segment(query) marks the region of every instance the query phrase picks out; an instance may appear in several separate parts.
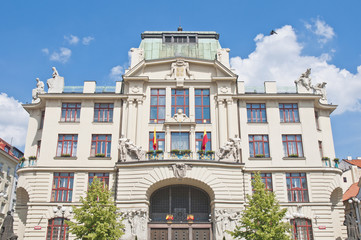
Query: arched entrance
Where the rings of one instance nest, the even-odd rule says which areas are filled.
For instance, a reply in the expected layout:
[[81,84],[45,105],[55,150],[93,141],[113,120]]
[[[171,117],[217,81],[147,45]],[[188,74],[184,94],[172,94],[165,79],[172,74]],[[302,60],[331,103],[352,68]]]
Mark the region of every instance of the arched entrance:
[[149,211],[150,215],[149,232],[149,239],[154,240],[207,240],[211,239],[212,232],[210,218],[211,209],[210,204],[210,198],[206,192],[198,188],[187,185],[172,185],[159,189],[152,194],[150,198],[150,207]]

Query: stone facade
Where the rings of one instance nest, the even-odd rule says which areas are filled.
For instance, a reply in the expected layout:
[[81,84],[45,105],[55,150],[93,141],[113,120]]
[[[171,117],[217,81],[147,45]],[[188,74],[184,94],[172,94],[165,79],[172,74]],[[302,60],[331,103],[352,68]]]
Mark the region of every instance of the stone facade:
[[[62,93],[52,92],[36,94],[38,101],[23,106],[30,114],[25,153],[26,157],[36,154],[38,140],[43,143],[35,163],[26,165],[18,171],[20,177],[17,191],[18,201],[16,209],[14,228],[20,239],[45,239],[49,220],[59,217],[72,219],[72,213],[69,207],[77,205],[87,189],[89,173],[109,173],[109,186],[115,194],[115,203],[124,217],[125,234],[121,239],[157,239],[151,230],[164,228],[168,239],[172,238],[173,228],[187,228],[192,239],[192,231],[201,230],[211,239],[232,239],[224,230],[232,230],[247,204],[246,195],[252,194],[251,177],[252,172],[269,173],[272,180],[272,187],[282,207],[288,209],[286,221],[294,219],[308,219],[314,239],[343,239],[346,233],[342,200],[341,177],[342,171],[322,161],[322,157],[335,158],[330,116],[337,106],[327,104],[324,85],[321,92],[315,90],[307,73],[302,76],[308,89],[300,82],[294,90],[285,92],[273,82],[266,82],[261,90],[248,88],[229,67],[229,49],[221,49],[218,39],[219,35],[213,32],[145,32],[140,47],[131,50],[131,66],[123,76],[123,82],[117,82],[112,92],[99,92],[95,82],[85,82],[82,91],[67,93],[63,83],[64,79],[57,74],[51,81],[62,80],[59,84]],[[209,198],[209,220],[192,224],[181,222],[169,224],[164,221],[154,222],[151,218],[152,197],[158,190],[168,186],[191,186],[204,192]],[[54,201],[52,183],[56,173],[73,173],[72,201]],[[303,190],[307,190],[307,199],[300,201],[290,201],[287,186],[288,174],[301,174],[307,182]],[[165,97],[164,118],[156,122],[151,119],[151,89],[164,89]],[[196,92],[199,88],[209,90],[209,118],[205,123],[197,119]],[[77,135],[77,153],[70,156],[60,155],[57,149],[60,135]],[[97,158],[93,153],[92,140],[96,134],[111,135],[110,152]],[[205,131],[211,135],[210,148],[215,152],[210,159],[199,157],[196,136]],[[268,137],[268,153],[250,155],[250,137],[255,135]],[[111,121],[94,121],[95,105],[100,103],[113,103],[113,116]],[[296,135],[301,138],[302,151],[296,156],[284,152],[284,139],[286,135]],[[264,104],[267,121],[253,122],[249,120],[247,109],[251,103]],[[175,90],[187,90],[187,109],[182,112],[172,110],[172,95]],[[164,134],[164,151],[159,158],[145,152],[153,149],[150,135],[155,132]],[[280,119],[280,104],[295,104],[299,117],[297,121],[285,122]],[[189,154],[175,156],[173,142],[177,133],[187,135]],[[80,117],[74,117],[73,121],[63,120],[64,103],[80,104]],[[60,206],[69,208],[61,212],[53,210]],[[184,41],[182,47],[176,45],[178,41]]]

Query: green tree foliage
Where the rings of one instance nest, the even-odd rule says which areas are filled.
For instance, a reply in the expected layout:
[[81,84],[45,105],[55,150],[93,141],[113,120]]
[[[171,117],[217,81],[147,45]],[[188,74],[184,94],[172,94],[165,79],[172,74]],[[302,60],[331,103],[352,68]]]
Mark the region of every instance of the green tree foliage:
[[229,232],[234,238],[239,239],[244,238],[248,240],[290,240],[289,230],[290,232],[290,224],[283,221],[283,219],[286,213],[287,209],[280,209],[280,206],[273,192],[266,190],[259,173],[256,173],[252,182],[254,192],[253,192],[252,196],[246,195],[249,202],[249,206],[244,211],[238,225],[236,227],[233,232]]
[[94,178],[93,182],[89,187],[87,194],[85,198],[81,197],[80,202],[81,200],[82,206],[74,208],[74,218],[77,222],[66,221],[70,228],[70,232],[76,235],[77,239],[100,240],[115,240],[120,238],[124,234],[122,230],[125,227],[116,219],[119,219],[119,213],[116,212],[117,209],[113,201],[111,191],[107,187],[103,188],[103,183],[98,178]]

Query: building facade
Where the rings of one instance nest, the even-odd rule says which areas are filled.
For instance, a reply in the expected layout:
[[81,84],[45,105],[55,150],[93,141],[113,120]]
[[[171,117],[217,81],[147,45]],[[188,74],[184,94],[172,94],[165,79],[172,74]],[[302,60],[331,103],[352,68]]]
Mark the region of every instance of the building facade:
[[4,140],[0,138],[0,205],[0,223],[1,225],[7,214],[7,212],[13,210],[14,204],[16,199],[15,192],[17,181],[17,177],[16,172],[19,161],[23,155],[23,154],[20,150],[8,143]]
[[267,188],[274,192],[282,207],[289,209],[285,219],[293,225],[293,239],[344,239],[347,229],[343,226],[344,212],[342,201],[341,177],[342,171],[334,167],[328,159],[333,159],[335,155],[330,120],[330,115],[337,107],[327,103],[324,84],[311,85],[309,69],[295,83],[295,88],[282,88],[272,81],[256,88],[245,85],[229,67],[229,50],[220,46],[218,33],[212,32],[143,32],[140,48],[132,48],[130,66],[123,76],[123,82],[116,82],[115,87],[97,87],[95,81],[86,81],[82,87],[65,87],[64,80],[53,67],[53,77],[48,80],[48,92],[44,92],[44,83],[38,81],[37,88],[33,90],[33,103],[23,106],[30,114],[25,153],[26,157],[36,155],[37,159],[24,165],[19,171],[15,229],[21,239],[68,239],[68,233],[63,219],[72,219],[71,207],[79,204],[80,197],[85,195],[89,183],[96,176],[101,178],[114,193],[115,202],[124,219],[125,234],[121,239],[232,239],[225,230],[233,230],[242,212],[247,206],[246,194],[252,194],[251,180],[253,172],[260,172]]

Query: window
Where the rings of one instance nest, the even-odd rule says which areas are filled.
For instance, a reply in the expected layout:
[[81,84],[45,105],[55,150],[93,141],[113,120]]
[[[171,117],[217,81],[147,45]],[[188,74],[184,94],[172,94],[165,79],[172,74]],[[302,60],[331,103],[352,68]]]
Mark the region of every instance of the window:
[[317,130],[320,130],[319,119],[319,112],[317,111],[315,111],[315,121]]
[[[204,132],[197,132],[195,133],[196,141],[196,151],[202,150],[202,146],[203,140]],[[207,137],[208,141],[206,142],[206,146],[205,151],[211,151],[212,147],[211,149],[211,133],[209,132],[207,132]]]
[[59,134],[58,139],[58,145],[57,152],[57,156],[72,156],[72,157],[76,156],[77,148],[77,143],[78,135],[74,134]]
[[[165,133],[163,132],[156,132],[156,137],[157,149],[155,150],[165,150]],[[149,135],[149,150],[154,150],[153,147],[154,136],[154,132],[150,132]]]
[[163,123],[165,120],[165,89],[151,89],[151,94],[150,113],[150,122],[154,124],[155,120],[159,123]]
[[267,122],[266,111],[266,109],[265,104],[261,104],[251,103],[252,104],[247,104],[247,121],[250,122]]
[[[260,173],[261,180],[265,186],[265,189],[271,191],[273,191],[272,178],[272,174],[270,173]],[[254,175],[252,172],[252,176],[251,178],[253,182],[254,176]],[[252,192],[253,190],[253,185],[252,187]]]
[[249,135],[249,141],[250,157],[270,157],[268,135]]
[[312,225],[312,224],[311,220],[303,218],[297,218],[291,220],[292,230],[293,239],[296,240],[313,240]]
[[172,104],[171,111],[173,116],[178,110],[178,109],[182,109],[184,114],[187,114],[185,115],[189,116],[189,90],[187,89],[172,89]]
[[298,108],[298,104],[282,104],[284,103],[280,104],[279,103],[280,117],[281,122],[299,122],[299,115]]
[[284,150],[284,156],[287,157],[303,157],[302,140],[301,135],[282,135],[283,146]]
[[45,115],[45,111],[41,111],[41,116],[39,128],[40,129],[44,128],[43,127]]
[[62,110],[61,121],[70,122],[78,122],[80,118],[80,112],[81,104],[79,103],[63,103],[62,106]]
[[347,183],[347,177],[343,177],[343,182]]
[[95,156],[98,154],[104,154],[105,157],[110,157],[111,145],[111,135],[92,135],[91,155],[91,156]]
[[46,240],[68,240],[69,236],[69,228],[65,221],[69,219],[62,218],[58,217],[60,218],[55,218],[48,220],[47,235],[47,236]]
[[4,149],[5,152],[8,153],[10,152],[10,148],[7,146],[5,146]]
[[41,140],[37,141],[37,146],[36,157],[38,158],[40,155],[41,144]]
[[308,194],[307,182],[305,173],[287,173],[286,176],[287,187],[288,201],[291,202],[307,202],[309,201]]
[[102,182],[103,182],[103,187],[107,186],[108,189],[109,183],[109,173],[89,173],[88,183],[90,186],[93,181],[95,176],[96,177]]
[[196,123],[210,123],[210,90],[208,89],[196,89],[195,92],[195,119]]
[[189,148],[189,133],[187,132],[172,132],[171,135],[171,148],[172,150],[176,149],[181,150],[188,150]]
[[11,168],[9,166],[7,169],[7,176],[10,177]]
[[114,104],[110,103],[95,103],[94,110],[94,122],[112,122],[113,120],[113,112]]
[[74,173],[54,173],[54,177],[52,191],[51,201],[56,202],[71,202],[72,200],[73,185],[74,177]]
[[166,43],[195,43],[197,42],[197,38],[196,35],[180,35],[182,36],[176,35],[165,35],[163,40],[165,44]]
[[319,151],[321,160],[323,158],[323,154],[322,141],[318,141]]

